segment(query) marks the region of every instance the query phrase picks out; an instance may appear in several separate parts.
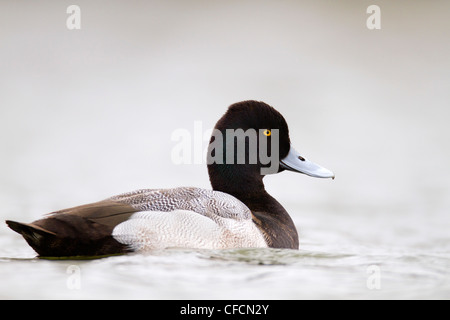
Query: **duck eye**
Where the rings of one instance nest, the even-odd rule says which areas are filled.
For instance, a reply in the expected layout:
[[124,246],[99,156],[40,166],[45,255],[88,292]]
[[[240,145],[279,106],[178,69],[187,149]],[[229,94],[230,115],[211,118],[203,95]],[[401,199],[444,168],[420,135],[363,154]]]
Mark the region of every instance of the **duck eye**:
[[271,136],[271,130],[267,129],[263,131],[263,134],[266,136]]

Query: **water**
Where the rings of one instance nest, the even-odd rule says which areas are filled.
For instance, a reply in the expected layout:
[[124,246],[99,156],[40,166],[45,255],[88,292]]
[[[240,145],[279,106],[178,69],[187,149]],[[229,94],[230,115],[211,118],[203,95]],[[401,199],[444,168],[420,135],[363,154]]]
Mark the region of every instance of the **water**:
[[271,249],[192,250],[176,248],[144,254],[134,254],[91,260],[46,260],[33,258],[33,254],[20,239],[15,238],[10,234],[2,234],[1,241],[10,248],[3,249],[0,261],[2,283],[0,298],[41,299],[253,299],[450,299],[450,257],[447,237],[439,238],[434,225],[427,226],[434,229],[435,237],[424,241],[406,240],[396,243],[399,239],[392,235],[393,230],[381,229],[377,221],[369,221],[377,232],[370,233],[370,227],[363,233],[350,231],[364,226],[364,220],[340,223],[326,214],[319,215],[320,221],[332,220],[328,223],[318,223],[313,220],[303,222],[301,250]]
[[124,255],[94,260],[40,260],[19,236],[0,223],[0,299],[80,299],[116,298],[135,299],[450,299],[450,197],[449,142],[450,60],[448,1],[376,1],[382,11],[381,30],[370,31],[365,27],[367,3],[348,1],[304,1],[197,4],[184,2],[135,2],[108,1],[108,5],[79,0],[82,15],[81,30],[69,31],[65,24],[67,4],[23,1],[0,2],[0,69],[0,220],[10,219],[27,222],[40,218],[44,213],[94,201],[139,188],[165,188],[181,186],[209,187],[205,164],[175,165],[171,158],[173,131],[182,128],[195,134],[194,125],[201,121],[203,131],[211,128],[229,104],[246,99],[260,99],[276,107],[288,121],[292,143],[308,158],[335,172],[336,180],[320,180],[288,172],[265,178],[266,188],[289,211],[300,233],[300,250],[242,249],[220,251],[173,249],[145,254]]
[[[223,251],[199,251],[170,249],[164,252],[145,255],[120,256],[90,261],[47,261],[43,260],[2,258],[2,277],[7,280],[2,283],[2,298],[36,299],[239,299],[422,299],[449,298],[448,264],[450,256],[441,254],[412,254],[398,253],[380,254],[330,253],[306,250],[297,251],[268,249],[239,249]],[[369,266],[378,265],[381,278],[378,285],[369,278],[375,274]],[[74,280],[78,275],[80,280]]]

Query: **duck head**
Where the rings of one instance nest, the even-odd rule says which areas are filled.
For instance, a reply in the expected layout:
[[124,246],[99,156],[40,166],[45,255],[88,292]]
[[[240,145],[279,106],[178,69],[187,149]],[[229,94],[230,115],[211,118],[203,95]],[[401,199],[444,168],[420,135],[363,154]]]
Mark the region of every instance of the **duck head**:
[[287,170],[296,172],[319,178],[334,178],[333,172],[308,160],[291,146],[288,126],[283,116],[272,107],[263,102],[250,100],[236,103],[230,106],[227,111],[216,124],[210,142],[207,155],[208,171],[213,189],[234,194],[235,189],[243,189],[250,190],[263,188],[262,180],[265,175],[277,173]]

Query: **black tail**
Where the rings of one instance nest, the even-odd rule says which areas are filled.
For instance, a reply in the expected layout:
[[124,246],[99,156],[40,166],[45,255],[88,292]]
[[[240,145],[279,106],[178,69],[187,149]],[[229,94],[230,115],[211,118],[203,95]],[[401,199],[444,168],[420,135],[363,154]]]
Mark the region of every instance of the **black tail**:
[[37,241],[42,237],[55,236],[55,234],[54,233],[37,226],[35,226],[31,224],[22,223],[14,221],[8,220],[6,220],[7,225],[13,230],[18,233],[25,237],[26,239],[28,238]]
[[22,235],[27,242],[37,253],[41,254],[41,249],[45,243],[53,240],[56,236],[56,234],[40,227],[35,225],[17,222],[16,221],[6,220],[7,225],[13,230],[18,233]]
[[[56,218],[51,217],[47,219],[39,220],[29,224],[7,220],[6,222],[9,227],[16,232],[22,235],[29,245],[38,253],[40,257],[67,257],[88,256],[92,257],[108,255],[122,254],[130,251],[126,246],[116,241],[111,235],[111,228],[106,227],[98,224],[92,223],[81,217],[63,214]],[[79,223],[68,223],[65,220],[71,221],[75,219]],[[46,229],[58,230],[58,234]],[[78,226],[78,228],[73,227]]]

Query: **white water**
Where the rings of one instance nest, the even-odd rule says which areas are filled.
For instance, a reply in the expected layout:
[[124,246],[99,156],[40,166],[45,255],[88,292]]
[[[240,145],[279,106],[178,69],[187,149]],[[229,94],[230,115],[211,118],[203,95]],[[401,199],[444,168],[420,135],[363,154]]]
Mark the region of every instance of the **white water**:
[[201,120],[203,129],[211,128],[229,104],[246,99],[260,99],[276,107],[287,118],[294,146],[308,158],[336,172],[336,180],[320,180],[288,172],[265,178],[267,190],[290,212],[300,232],[301,250],[249,250],[205,251],[172,249],[145,255],[128,255],[89,261],[51,261],[35,259],[32,249],[5,225],[0,225],[0,298],[28,298],[297,299],[301,298],[450,299],[450,173],[448,169],[449,147],[450,56],[448,2],[377,1],[382,11],[382,30],[371,31],[366,28],[366,4],[347,1],[320,1],[259,4],[255,2],[222,4],[174,2],[170,4],[108,2],[109,6],[78,0],[82,13],[82,30],[70,31],[65,28],[66,5],[19,1],[1,3],[0,98],[0,218],[29,222],[53,210],[91,202],[134,189],[185,186],[209,187],[205,165],[175,165],[171,159],[171,134],[178,128],[194,131],[195,121]]

